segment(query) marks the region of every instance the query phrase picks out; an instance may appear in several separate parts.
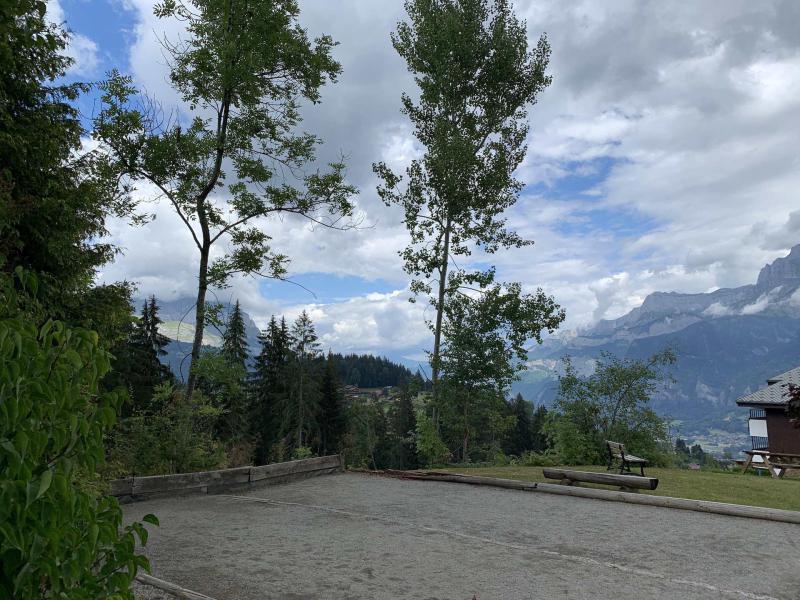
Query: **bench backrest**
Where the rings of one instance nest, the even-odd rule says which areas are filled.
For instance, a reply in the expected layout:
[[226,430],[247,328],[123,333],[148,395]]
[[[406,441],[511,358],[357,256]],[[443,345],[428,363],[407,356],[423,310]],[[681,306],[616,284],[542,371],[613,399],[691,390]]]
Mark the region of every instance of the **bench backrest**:
[[613,457],[622,459],[625,455],[625,448],[624,444],[612,441],[606,441],[609,453]]

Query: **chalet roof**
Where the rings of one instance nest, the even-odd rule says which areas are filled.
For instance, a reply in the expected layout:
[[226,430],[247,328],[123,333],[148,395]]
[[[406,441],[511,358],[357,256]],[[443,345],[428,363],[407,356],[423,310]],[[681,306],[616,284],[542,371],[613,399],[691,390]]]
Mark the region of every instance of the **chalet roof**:
[[788,403],[787,388],[787,384],[792,384],[800,386],[800,367],[796,367],[779,375],[771,377],[767,381],[767,387],[761,389],[751,394],[740,398],[736,401],[738,405],[742,406],[753,405],[784,405]]

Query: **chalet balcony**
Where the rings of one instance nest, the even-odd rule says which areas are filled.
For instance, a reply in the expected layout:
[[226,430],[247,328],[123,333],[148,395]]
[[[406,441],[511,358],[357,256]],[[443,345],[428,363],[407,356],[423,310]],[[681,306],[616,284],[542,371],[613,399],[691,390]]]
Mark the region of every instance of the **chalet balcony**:
[[749,419],[766,419],[766,411],[762,408],[752,408],[749,412]]
[[752,450],[768,450],[769,447],[768,438],[763,436],[751,436],[751,440]]

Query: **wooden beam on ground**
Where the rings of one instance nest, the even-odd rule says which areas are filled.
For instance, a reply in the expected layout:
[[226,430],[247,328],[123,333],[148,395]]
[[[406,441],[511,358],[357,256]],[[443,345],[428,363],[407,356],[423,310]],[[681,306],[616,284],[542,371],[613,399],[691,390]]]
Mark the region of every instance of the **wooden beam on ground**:
[[800,511],[795,511],[690,499],[625,492],[621,491],[587,488],[577,488],[558,484],[529,482],[481,476],[470,476],[448,473],[425,471],[387,471],[379,474],[397,478],[479,485],[594,499],[608,501],[613,501],[675,509],[773,521],[800,524]]
[[614,473],[609,473],[550,468],[543,468],[543,473],[544,477],[550,479],[561,480],[567,483],[580,482],[599,484],[610,485],[631,489],[640,489],[655,490],[658,485],[658,478],[630,475],[622,475]]
[[190,590],[177,585],[152,576],[146,573],[137,573],[136,580],[143,584],[158,588],[184,600],[215,600],[215,599],[201,593]]

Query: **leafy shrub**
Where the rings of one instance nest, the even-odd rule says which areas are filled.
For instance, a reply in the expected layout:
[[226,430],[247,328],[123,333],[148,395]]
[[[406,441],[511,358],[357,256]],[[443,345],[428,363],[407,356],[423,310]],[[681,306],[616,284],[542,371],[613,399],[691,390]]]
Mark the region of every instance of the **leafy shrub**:
[[189,402],[182,391],[174,389],[170,383],[157,386],[151,404],[153,410],[122,420],[119,427],[114,432],[110,454],[113,464],[122,466],[127,475],[144,475],[193,472],[223,467],[226,459],[223,445],[214,437],[213,432],[222,412],[219,408],[212,406],[201,392],[197,391]]
[[451,455],[450,451],[437,432],[433,422],[424,411],[419,411],[416,418],[416,434],[417,449],[420,457],[429,465],[438,464],[443,464],[449,462]]
[[[130,586],[138,568],[150,569],[146,557],[134,554],[137,538],[144,545],[148,533],[139,522],[122,528],[122,512],[116,499],[99,493],[97,483],[88,479],[104,461],[103,434],[114,424],[122,396],[112,393],[98,394],[98,382],[110,367],[110,355],[99,346],[96,332],[70,328],[52,319],[40,327],[17,308],[19,303],[10,281],[0,279],[0,598],[67,598],[72,599],[133,598]],[[36,283],[19,271],[17,275],[29,287]],[[156,524],[156,518],[149,514],[144,520]]]
[[315,455],[314,454],[310,447],[302,446],[294,449],[292,456],[292,460],[297,460],[311,458]]
[[499,450],[494,453],[492,462],[496,466],[506,466],[510,464],[511,460],[506,454],[501,451],[503,450]]
[[255,447],[253,443],[245,441],[239,441],[229,446],[226,452],[226,467],[231,468],[252,465]]

